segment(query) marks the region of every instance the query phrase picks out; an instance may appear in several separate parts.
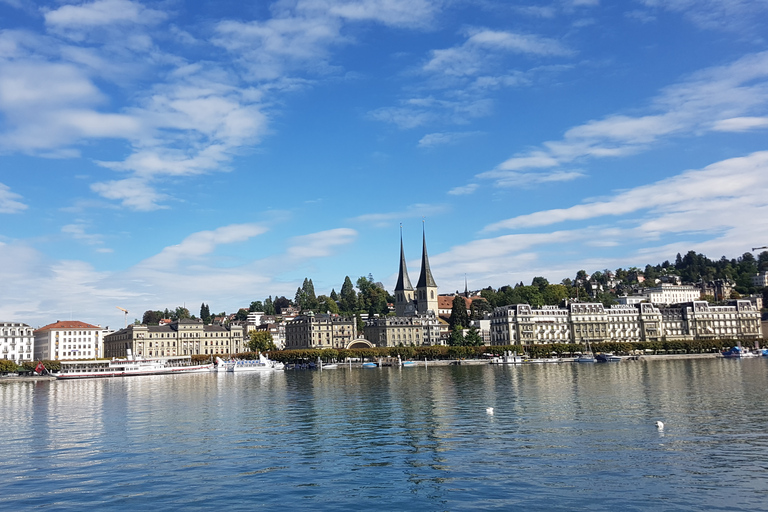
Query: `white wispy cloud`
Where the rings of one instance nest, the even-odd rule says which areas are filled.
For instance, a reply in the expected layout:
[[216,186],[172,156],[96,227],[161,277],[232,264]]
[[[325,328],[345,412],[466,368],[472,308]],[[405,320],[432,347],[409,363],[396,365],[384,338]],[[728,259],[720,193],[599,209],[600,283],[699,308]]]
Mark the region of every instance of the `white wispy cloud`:
[[21,201],[22,196],[11,191],[10,187],[0,182],[0,213],[18,213],[27,209],[29,207]]
[[[728,65],[706,69],[695,74],[685,81],[667,88],[651,101],[648,114],[635,116],[615,114],[568,129],[561,140],[545,142],[542,146],[516,155],[500,164],[492,171],[482,173],[477,177],[496,180],[498,184],[503,184],[508,176],[514,181],[522,170],[550,168],[588,158],[620,157],[640,152],[665,138],[676,136],[688,136],[714,129],[722,130],[730,126],[743,126],[750,121],[728,121],[746,114],[763,113],[768,107],[768,51],[746,56]],[[758,128],[757,124],[753,122],[750,128]]]
[[448,191],[448,195],[468,195],[474,193],[479,187],[479,185],[474,183],[463,186],[456,187]]
[[694,0],[638,0],[641,4],[653,10],[666,10],[680,13],[687,19],[701,28],[716,30],[759,32],[764,28],[761,15],[768,12],[768,4],[763,0],[709,0],[705,2]]
[[375,227],[387,227],[396,222],[400,222],[404,219],[424,217],[443,214],[450,209],[447,205],[433,204],[414,204],[408,206],[405,210],[382,213],[364,214],[351,219],[353,221],[373,224]]
[[139,266],[163,270],[167,270],[186,260],[198,260],[202,257],[212,254],[220,245],[243,242],[266,232],[267,228],[258,224],[235,224],[221,227],[214,230],[202,231],[189,235],[179,244],[166,247],[158,254],[142,262]]
[[768,128],[768,117],[736,117],[734,118],[720,120],[714,123],[711,129],[715,131],[732,132],[742,132],[757,129]]
[[429,148],[442,145],[448,145],[453,144],[464,139],[478,135],[481,132],[474,131],[469,132],[450,132],[432,133],[424,135],[418,142],[418,147]]
[[[721,222],[735,222],[742,217],[737,214],[739,203],[751,209],[757,206],[762,208],[768,205],[768,199],[764,198],[764,191],[768,189],[768,152],[757,152],[748,156],[721,161],[700,170],[691,170],[658,182],[619,193],[609,200],[591,202],[566,208],[547,210],[519,216],[485,226],[483,231],[490,232],[502,229],[515,229],[544,226],[567,221],[581,221],[607,216],[621,216],[642,211],[649,211],[655,213],[654,219],[643,222],[642,228],[645,232],[652,233],[698,229],[711,229]],[[729,217],[713,216],[716,204],[724,204],[735,209]],[[706,224],[701,223],[706,217]]]
[[44,16],[46,24],[59,30],[75,30],[96,27],[103,28],[110,25],[121,24],[128,24],[147,25],[156,23],[165,19],[167,15],[161,11],[148,8],[139,3],[128,0],[97,0],[97,1],[75,5],[65,5],[54,10],[44,10]]
[[287,250],[287,256],[295,260],[302,260],[330,256],[336,247],[347,245],[353,242],[356,238],[358,234],[354,229],[346,228],[337,228],[316,233],[294,237],[291,241],[291,245]]

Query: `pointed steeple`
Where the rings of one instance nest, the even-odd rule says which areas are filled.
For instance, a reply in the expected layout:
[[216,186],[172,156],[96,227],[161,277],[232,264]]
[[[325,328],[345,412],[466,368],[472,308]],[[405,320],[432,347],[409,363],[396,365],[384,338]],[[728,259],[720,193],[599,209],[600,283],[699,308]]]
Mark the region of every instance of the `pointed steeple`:
[[409,278],[407,270],[406,260],[404,254],[403,242],[402,233],[402,224],[400,230],[401,245],[400,256],[400,264],[399,271],[395,292],[402,291],[413,291],[413,287]]
[[435,287],[436,289],[437,286],[432,275],[429,263],[426,244],[426,240],[424,226],[423,229],[423,247],[420,276],[417,284],[417,288]]

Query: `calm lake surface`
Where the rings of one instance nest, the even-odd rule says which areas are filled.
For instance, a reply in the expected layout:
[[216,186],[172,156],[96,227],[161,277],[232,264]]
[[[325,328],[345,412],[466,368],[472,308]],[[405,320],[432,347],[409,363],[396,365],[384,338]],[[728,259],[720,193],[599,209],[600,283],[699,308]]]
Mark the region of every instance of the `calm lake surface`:
[[[257,509],[386,510],[764,510],[768,509],[768,359],[740,360],[713,359],[556,365],[425,367],[278,372],[271,374],[199,374],[27,383],[0,383],[0,502],[4,510],[46,509],[249,510]],[[662,433],[653,426],[656,419],[666,423]]]

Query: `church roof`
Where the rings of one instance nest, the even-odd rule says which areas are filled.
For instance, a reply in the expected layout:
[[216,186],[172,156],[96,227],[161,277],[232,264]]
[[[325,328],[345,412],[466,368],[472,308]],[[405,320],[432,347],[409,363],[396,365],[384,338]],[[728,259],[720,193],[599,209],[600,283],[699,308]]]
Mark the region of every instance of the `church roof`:
[[397,283],[395,287],[395,291],[412,291],[413,287],[409,278],[404,253],[402,237],[402,232],[401,235],[401,240],[400,263],[398,278]]
[[417,288],[432,287],[437,287],[433,277],[430,269],[427,251],[425,233],[423,233],[423,248],[421,266],[421,271],[419,279],[417,284]]

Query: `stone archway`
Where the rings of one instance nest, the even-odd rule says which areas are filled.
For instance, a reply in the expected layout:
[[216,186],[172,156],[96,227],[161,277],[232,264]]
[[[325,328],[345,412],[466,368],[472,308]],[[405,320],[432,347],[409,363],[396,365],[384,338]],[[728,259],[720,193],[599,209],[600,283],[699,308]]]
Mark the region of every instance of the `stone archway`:
[[363,338],[358,338],[351,341],[345,348],[348,349],[373,348],[375,346],[367,340]]

